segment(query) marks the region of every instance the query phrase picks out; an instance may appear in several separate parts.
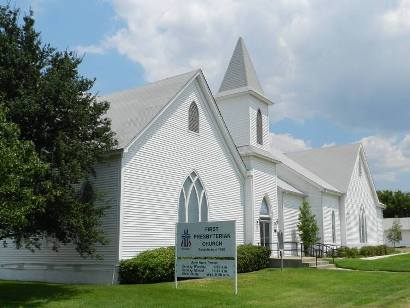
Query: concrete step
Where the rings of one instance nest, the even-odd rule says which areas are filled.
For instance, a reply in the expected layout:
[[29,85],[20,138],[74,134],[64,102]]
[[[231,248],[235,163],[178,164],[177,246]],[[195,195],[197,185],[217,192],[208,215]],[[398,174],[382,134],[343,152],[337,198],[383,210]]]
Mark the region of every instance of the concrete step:
[[338,268],[334,265],[336,264],[327,264],[325,265],[318,265],[317,269],[335,269]]
[[[308,267],[316,267],[316,261],[311,261],[307,262],[303,262],[304,265]],[[327,261],[322,260],[318,260],[317,262],[317,266],[324,266],[329,264],[329,262]]]
[[317,259],[315,257],[303,257],[302,262],[313,262]]

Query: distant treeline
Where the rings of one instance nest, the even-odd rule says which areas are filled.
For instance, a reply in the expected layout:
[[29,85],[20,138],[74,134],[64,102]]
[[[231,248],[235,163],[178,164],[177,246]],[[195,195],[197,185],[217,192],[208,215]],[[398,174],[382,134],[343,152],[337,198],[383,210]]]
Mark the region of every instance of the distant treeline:
[[406,217],[410,217],[410,192],[403,192],[399,190],[397,191],[384,190],[382,191],[377,191],[378,196],[380,201],[387,206],[383,213],[384,218],[392,218],[399,217],[397,218]]

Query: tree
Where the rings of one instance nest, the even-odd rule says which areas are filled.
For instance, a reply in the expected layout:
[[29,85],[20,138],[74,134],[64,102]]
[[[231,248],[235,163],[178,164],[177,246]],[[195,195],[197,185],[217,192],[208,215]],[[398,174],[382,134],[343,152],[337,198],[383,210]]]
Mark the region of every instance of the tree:
[[393,244],[394,248],[397,242],[398,243],[402,240],[402,236],[401,225],[398,219],[395,219],[393,222],[392,227],[388,230],[387,235],[387,239]]
[[403,192],[399,190],[394,192],[389,190],[382,191],[377,192],[379,199],[382,203],[386,205],[386,209],[383,211],[383,215],[385,218],[406,217],[410,217],[410,193],[406,192]]
[[5,115],[5,108],[0,107],[0,210],[0,239],[11,237],[18,239],[20,235],[26,233],[31,226],[31,219],[38,212],[44,210],[45,204],[45,193],[50,183],[41,180],[44,176],[47,170],[47,165],[41,162],[37,155],[31,142],[19,140],[19,131],[17,125],[7,122]]
[[24,241],[29,247],[38,246],[42,238],[50,237],[63,244],[73,243],[81,255],[94,255],[96,243],[105,243],[100,225],[100,221],[105,208],[95,206],[94,199],[85,201],[79,198],[74,186],[94,174],[93,166],[104,159],[104,154],[113,149],[116,144],[109,120],[104,116],[109,107],[108,102],[99,102],[91,91],[94,81],[79,75],[78,68],[82,60],[74,52],[66,51],[61,52],[41,42],[40,35],[34,28],[34,18],[32,12],[21,19],[19,10],[0,5],[0,89],[1,105],[7,107],[7,120],[19,125],[21,141],[31,141],[41,162],[48,166],[42,180],[50,184],[43,197],[45,201],[44,207],[30,216],[30,227],[24,228],[24,233],[8,232],[8,235],[18,242]]
[[308,249],[314,245],[319,239],[318,234],[319,228],[316,222],[315,215],[312,213],[310,205],[307,201],[303,201],[301,208],[300,206],[299,221],[297,226],[300,238],[304,245],[305,254],[308,254]]

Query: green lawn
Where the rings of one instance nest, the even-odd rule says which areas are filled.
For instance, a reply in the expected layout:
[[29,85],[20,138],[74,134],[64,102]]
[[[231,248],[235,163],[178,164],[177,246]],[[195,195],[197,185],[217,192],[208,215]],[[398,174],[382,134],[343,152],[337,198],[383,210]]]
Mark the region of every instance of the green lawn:
[[373,260],[349,259],[336,259],[335,262],[336,266],[346,268],[358,270],[375,271],[382,271],[405,272],[410,272],[410,254],[406,254],[404,255],[394,256],[386,258]]
[[282,272],[275,269],[267,269],[261,271],[239,275],[239,293],[236,297],[232,293],[232,280],[193,280],[181,282],[178,290],[173,289],[173,283],[166,283],[143,285],[127,285],[105,286],[83,285],[67,285],[36,283],[0,282],[0,307],[31,306],[62,307],[134,307],[138,306],[151,307],[165,306],[184,307],[253,306],[298,307],[319,306],[323,307],[338,306],[352,306],[356,305],[406,307],[410,306],[410,273],[390,273],[339,271],[335,270],[299,269],[287,269]]

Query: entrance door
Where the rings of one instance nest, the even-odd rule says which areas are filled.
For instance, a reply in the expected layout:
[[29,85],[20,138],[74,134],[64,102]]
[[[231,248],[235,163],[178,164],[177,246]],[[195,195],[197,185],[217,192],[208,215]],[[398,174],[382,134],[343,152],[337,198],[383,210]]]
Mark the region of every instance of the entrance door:
[[261,246],[263,246],[269,248],[270,248],[271,241],[270,230],[270,220],[262,220],[261,218],[260,223],[260,238]]

